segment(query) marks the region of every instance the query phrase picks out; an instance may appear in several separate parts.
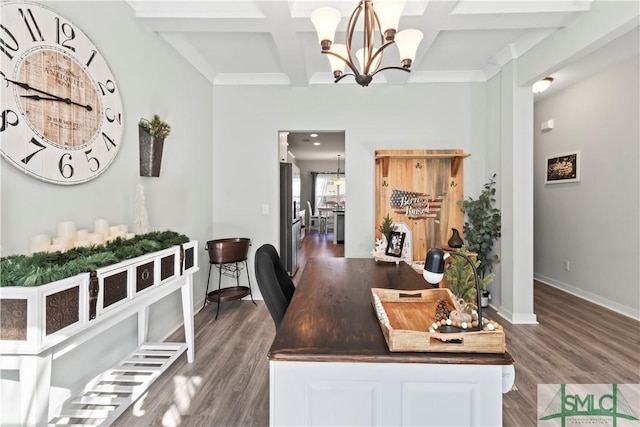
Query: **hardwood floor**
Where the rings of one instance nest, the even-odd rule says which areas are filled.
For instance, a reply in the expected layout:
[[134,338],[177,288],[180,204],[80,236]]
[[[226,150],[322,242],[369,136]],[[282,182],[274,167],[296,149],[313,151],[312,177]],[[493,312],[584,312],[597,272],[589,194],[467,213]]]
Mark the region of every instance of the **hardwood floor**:
[[[196,355],[194,364],[188,364],[184,355],[161,377],[156,381],[145,396],[123,414],[113,425],[120,426],[267,426],[269,422],[269,380],[267,352],[275,335],[274,325],[263,302],[237,301],[221,305],[219,319],[214,321],[216,305],[212,303],[196,315]],[[640,383],[640,322],[628,318],[535,281],[535,309],[539,325],[511,325],[501,320],[507,336],[507,348],[515,360],[517,389],[503,395],[503,425],[517,427],[536,426],[537,384],[580,383]],[[300,276],[307,259],[314,256],[344,256],[343,245],[334,245],[314,232],[303,240],[303,261],[296,278]],[[487,308],[485,315],[500,321],[494,310]],[[176,332],[171,340],[182,340],[182,332]]]
[[293,282],[297,285],[301,276],[308,259],[316,257],[344,257],[344,244],[333,244],[333,233],[325,234],[317,232],[311,232],[310,234],[306,234],[302,241],[301,252],[299,262],[299,268],[293,278]]

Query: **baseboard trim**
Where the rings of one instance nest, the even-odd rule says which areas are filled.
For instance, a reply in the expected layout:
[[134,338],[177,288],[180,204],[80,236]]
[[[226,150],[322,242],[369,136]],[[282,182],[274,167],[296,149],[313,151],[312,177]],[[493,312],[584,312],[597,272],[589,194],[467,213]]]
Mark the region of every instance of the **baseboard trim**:
[[560,282],[548,277],[534,274],[534,279],[544,284],[565,292],[620,314],[635,320],[640,320],[640,311],[615,302],[596,294],[591,293],[562,282]]

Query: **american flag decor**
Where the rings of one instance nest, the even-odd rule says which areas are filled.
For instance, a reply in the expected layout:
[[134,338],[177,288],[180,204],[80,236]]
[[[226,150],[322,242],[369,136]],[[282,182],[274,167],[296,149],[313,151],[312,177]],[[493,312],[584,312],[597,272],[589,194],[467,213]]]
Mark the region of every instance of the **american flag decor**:
[[437,220],[438,215],[442,208],[442,203],[444,199],[444,195],[438,196],[434,198],[423,193],[411,192],[400,190],[392,190],[390,201],[390,207],[395,213],[404,214],[409,218],[416,219],[420,219],[433,218]]

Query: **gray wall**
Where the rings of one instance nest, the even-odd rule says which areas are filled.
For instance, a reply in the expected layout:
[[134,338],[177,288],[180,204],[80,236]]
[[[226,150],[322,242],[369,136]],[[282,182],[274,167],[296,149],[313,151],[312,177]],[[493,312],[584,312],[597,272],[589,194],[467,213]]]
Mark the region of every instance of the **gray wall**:
[[[1,160],[1,236],[2,254],[27,253],[29,236],[42,233],[55,234],[58,221],[72,220],[81,227],[92,227],[94,218],[105,218],[113,224],[127,224],[133,229],[135,185],[140,182],[144,186],[151,230],[174,230],[200,241],[201,272],[197,273],[194,297],[197,307],[202,305],[207,268],[202,264],[204,243],[212,234],[212,89],[210,83],[183,60],[181,56],[161,38],[136,22],[130,7],[123,2],[55,2],[48,4],[85,31],[107,60],[121,90],[124,110],[124,137],[120,152],[108,170],[90,182],[74,186],[59,186],[39,181],[23,174],[5,161]],[[136,323],[131,319],[54,362],[53,389],[53,405],[79,388],[85,382],[127,354],[136,346]],[[157,178],[139,177],[137,122],[142,117],[149,117],[157,113],[172,125],[172,132],[165,143],[161,176]],[[150,340],[160,340],[182,320],[179,292],[153,306],[150,316]],[[0,423],[13,423],[19,413],[17,403],[11,396],[18,397],[17,377],[10,372],[3,371],[2,378],[14,378],[1,381]]]
[[[637,55],[535,104],[534,122],[535,126],[535,255],[534,272],[537,279],[609,307],[636,318],[640,318],[639,260],[640,256],[640,183],[639,166],[640,116],[639,59]],[[581,181],[575,183],[545,184],[545,158],[572,151],[581,151]],[[554,119],[555,129],[545,133],[540,132],[540,123]],[[563,260],[570,262],[569,272],[564,269]]]

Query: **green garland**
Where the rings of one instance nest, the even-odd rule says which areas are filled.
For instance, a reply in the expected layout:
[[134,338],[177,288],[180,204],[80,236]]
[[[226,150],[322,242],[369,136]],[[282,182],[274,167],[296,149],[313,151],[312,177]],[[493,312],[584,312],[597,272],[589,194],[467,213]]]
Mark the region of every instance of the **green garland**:
[[138,235],[131,239],[117,238],[103,246],[86,248],[76,248],[63,253],[59,252],[50,253],[40,252],[29,255],[13,255],[0,258],[0,287],[16,286],[27,287],[38,286],[91,271],[129,259],[168,248],[188,242],[190,238],[172,231],[163,231]]

